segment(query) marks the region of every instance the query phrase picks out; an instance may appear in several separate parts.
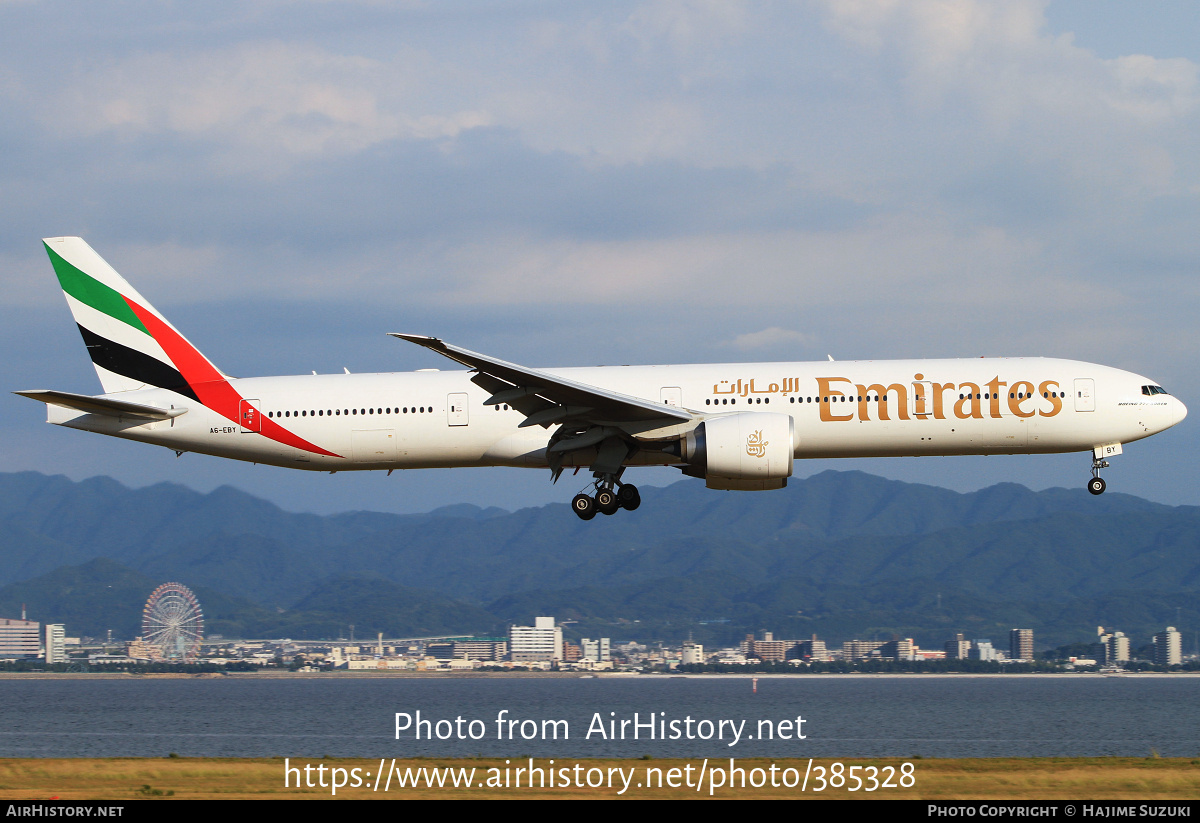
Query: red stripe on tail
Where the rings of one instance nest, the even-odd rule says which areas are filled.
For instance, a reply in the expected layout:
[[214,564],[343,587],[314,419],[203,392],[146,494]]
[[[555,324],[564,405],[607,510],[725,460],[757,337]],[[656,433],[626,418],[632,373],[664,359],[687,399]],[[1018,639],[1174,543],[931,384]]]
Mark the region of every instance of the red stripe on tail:
[[[156,315],[123,296],[125,301],[143,323],[171,360],[200,400],[205,406],[232,421],[240,424],[240,404],[243,399],[207,358],[192,346],[180,335]],[[306,451],[326,456],[341,457],[301,438],[281,426],[260,412],[261,434],[272,440]]]

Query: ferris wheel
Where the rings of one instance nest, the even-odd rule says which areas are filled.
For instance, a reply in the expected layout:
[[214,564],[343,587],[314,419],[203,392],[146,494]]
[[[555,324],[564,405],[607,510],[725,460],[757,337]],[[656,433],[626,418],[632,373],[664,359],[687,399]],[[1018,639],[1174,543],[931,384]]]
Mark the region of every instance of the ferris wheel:
[[203,618],[200,606],[192,591],[182,584],[170,582],[161,585],[152,593],[143,610],[142,639],[153,658],[175,662],[191,662],[198,656],[203,635]]

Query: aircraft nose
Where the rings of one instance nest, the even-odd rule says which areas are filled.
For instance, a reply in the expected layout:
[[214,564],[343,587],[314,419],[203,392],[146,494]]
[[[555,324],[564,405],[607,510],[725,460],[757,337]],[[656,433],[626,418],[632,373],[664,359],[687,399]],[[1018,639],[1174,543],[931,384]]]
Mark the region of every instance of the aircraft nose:
[[1182,421],[1187,415],[1187,407],[1177,398],[1172,398],[1174,402],[1171,409],[1171,421],[1170,425],[1175,425]]

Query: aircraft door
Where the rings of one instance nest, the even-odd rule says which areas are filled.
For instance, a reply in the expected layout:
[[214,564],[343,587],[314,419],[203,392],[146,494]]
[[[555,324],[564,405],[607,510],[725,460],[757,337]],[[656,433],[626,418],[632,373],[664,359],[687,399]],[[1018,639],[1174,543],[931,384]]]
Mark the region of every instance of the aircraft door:
[[1094,384],[1094,379],[1078,378],[1074,380],[1075,398],[1075,410],[1079,412],[1091,412],[1095,410]]
[[447,398],[447,420],[448,426],[465,426],[469,424],[467,400],[469,396],[465,393],[450,393]]
[[928,381],[919,381],[912,384],[913,391],[911,396],[912,412],[913,417],[917,419],[928,419],[933,413],[933,383]]
[[259,433],[261,429],[260,413],[256,406],[258,399],[241,399],[239,407],[239,419],[242,433]]
[[682,391],[680,387],[662,387],[660,394],[660,399],[663,404],[679,408],[682,408]]

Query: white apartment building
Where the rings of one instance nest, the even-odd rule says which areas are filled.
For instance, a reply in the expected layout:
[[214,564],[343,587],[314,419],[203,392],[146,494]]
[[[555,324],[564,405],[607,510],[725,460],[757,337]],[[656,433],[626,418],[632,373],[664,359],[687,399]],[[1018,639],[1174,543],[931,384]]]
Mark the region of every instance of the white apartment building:
[[509,647],[510,659],[514,662],[559,661],[563,660],[563,647],[562,628],[555,626],[554,617],[535,617],[535,626],[514,626],[509,629]]
[[1181,634],[1172,626],[1168,626],[1164,631],[1154,635],[1154,663],[1162,665],[1178,665],[1182,663],[1182,649]]
[[594,640],[586,638],[582,638],[580,643],[581,647],[581,658],[599,662],[611,660],[610,638],[601,638]]
[[65,624],[45,624],[44,631],[45,662],[48,664],[68,662],[65,639]]
[[1111,634],[1101,635],[1100,639],[1104,647],[1105,655],[1105,664],[1112,665],[1130,661],[1130,639],[1122,632],[1118,631]]
[[681,658],[680,662],[685,665],[690,664],[703,664],[706,662],[703,645],[694,643],[690,641],[685,641],[682,647]]

